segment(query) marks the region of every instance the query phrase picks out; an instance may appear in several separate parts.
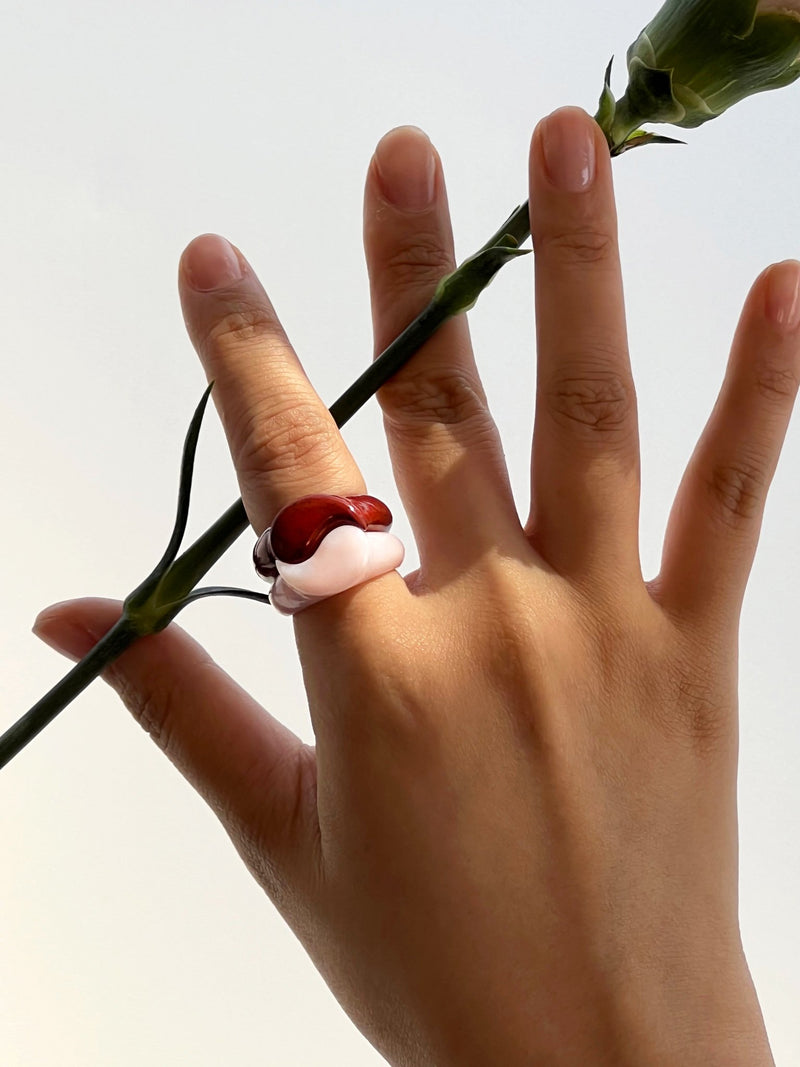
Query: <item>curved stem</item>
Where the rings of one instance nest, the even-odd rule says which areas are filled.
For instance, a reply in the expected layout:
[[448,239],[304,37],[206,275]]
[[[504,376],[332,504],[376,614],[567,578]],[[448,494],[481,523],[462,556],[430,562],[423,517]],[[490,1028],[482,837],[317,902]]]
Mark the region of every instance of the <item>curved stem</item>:
[[194,591],[184,598],[181,608],[205,598],[217,596],[225,596],[246,599],[268,605],[272,604],[269,594],[259,593],[249,590],[231,587],[203,587]]
[[[186,604],[211,595],[223,595],[219,589],[192,592],[196,584],[250,525],[241,497],[235,502],[191,546],[162,570],[167,560],[177,552],[177,532],[182,534],[189,499],[180,499],[175,531],[159,567],[126,599],[123,614],[117,623],[71,671],[0,737],[0,767],[4,766],[95,678],[139,637],[164,629]],[[329,409],[338,427],[342,427],[426,342],[446,320],[464,309],[445,296],[441,287],[428,305]],[[451,282],[465,279],[467,288],[479,293],[506,259],[518,254],[518,247],[530,234],[528,203],[519,206],[475,256],[464,262],[447,280]],[[481,254],[496,246],[508,254],[496,258],[490,275],[475,262]],[[208,397],[207,390],[190,428],[185,457],[195,452],[189,445],[199,428],[199,420]],[[184,460],[182,482],[187,496],[191,479],[191,460]],[[235,591],[228,595],[246,596],[246,591]],[[263,599],[263,595],[252,594],[249,599]]]

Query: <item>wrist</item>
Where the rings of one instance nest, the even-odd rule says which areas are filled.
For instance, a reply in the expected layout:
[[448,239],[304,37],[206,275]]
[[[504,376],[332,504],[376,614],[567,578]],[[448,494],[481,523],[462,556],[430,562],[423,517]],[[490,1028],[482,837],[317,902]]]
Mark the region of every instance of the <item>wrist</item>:
[[646,980],[630,982],[616,994],[598,995],[596,991],[564,998],[545,1009],[537,992],[526,1011],[522,998],[514,1005],[511,996],[491,1017],[478,1011],[444,1042],[436,1042],[429,1063],[438,1067],[494,1067],[498,1062],[510,1067],[615,1067],[775,1067],[758,999],[744,957],[734,973],[720,968],[700,984],[688,969],[676,968],[674,974],[654,988]]
[[619,1016],[628,1023],[621,1032],[633,1038],[626,1046],[623,1035],[623,1054],[612,1062],[637,1067],[760,1067],[775,1067],[759,1002],[743,953],[739,947],[733,960],[716,960],[716,965],[693,972],[692,966],[678,967],[645,997],[646,983],[642,983],[638,995],[631,989],[627,1009]]

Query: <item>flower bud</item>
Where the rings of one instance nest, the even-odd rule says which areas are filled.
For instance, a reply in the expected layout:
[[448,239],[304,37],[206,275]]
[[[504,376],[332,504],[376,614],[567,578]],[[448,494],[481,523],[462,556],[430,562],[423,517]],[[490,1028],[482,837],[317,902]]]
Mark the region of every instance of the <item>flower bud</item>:
[[668,0],[627,51],[629,82],[625,96],[615,102],[609,86],[610,66],[597,118],[606,133],[613,155],[648,140],[662,140],[637,130],[645,122],[667,123],[690,129],[714,118],[745,97],[789,84],[800,77],[800,0]]

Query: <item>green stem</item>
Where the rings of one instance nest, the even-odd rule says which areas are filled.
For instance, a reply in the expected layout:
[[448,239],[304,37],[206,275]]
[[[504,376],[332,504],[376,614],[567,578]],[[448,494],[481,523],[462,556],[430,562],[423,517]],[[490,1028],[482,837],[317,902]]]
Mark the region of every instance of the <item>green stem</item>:
[[[146,583],[127,598],[121,618],[81,661],[22,717],[0,737],[0,768],[7,763],[114,660],[140,637],[164,629],[192,597],[191,592],[197,583],[248,527],[249,523],[242,500],[238,499],[221,517],[167,568],[152,588]],[[330,412],[338,427],[342,427],[362,405],[418,351],[443,323],[470,305],[459,301],[475,298],[503,263],[519,253],[517,248],[530,234],[528,206],[527,202],[519,207],[481,249],[446,279],[448,287],[440,286],[431,302],[348,389],[331,405]],[[499,248],[502,254],[477,262],[482,253]]]
[[527,200],[525,203],[516,208],[512,214],[493,236],[479,251],[483,251],[501,243],[506,236],[511,236],[517,245],[521,245],[531,234],[529,204]]
[[123,617],[103,636],[87,655],[23,716],[0,737],[0,767],[4,766],[47,725],[55,718],[57,714],[81,692],[112,662],[143,635],[137,632],[128,620]]

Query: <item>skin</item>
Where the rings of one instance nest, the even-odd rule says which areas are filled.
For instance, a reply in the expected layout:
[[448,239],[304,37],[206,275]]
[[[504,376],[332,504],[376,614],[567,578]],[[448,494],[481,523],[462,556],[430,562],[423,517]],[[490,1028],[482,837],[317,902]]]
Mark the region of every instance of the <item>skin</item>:
[[[719,397],[685,473],[669,520],[660,574],[645,583],[638,554],[639,462],[636,402],[628,354],[610,161],[603,137],[585,111],[565,107],[539,124],[532,139],[530,173],[535,262],[537,365],[531,514],[517,515],[500,446],[473,359],[465,317],[449,322],[380,396],[397,481],[419,545],[421,568],[404,579],[396,571],[299,613],[294,622],[316,741],[308,748],[254,701],[175,625],[128,650],[106,677],[167,755],[216,811],[248,867],[298,935],[345,1010],[390,1063],[407,1067],[463,1065],[772,1065],[773,1061],[739,936],[737,870],[737,631],[768,489],[792,411],[800,370],[800,329],[789,314],[800,265],[790,260],[763,271],[746,300]],[[207,235],[189,244],[180,264],[180,290],[188,331],[211,379],[253,528],[259,535],[279,508],[305,494],[367,492],[355,461],[306,378],[254,273],[237,250],[240,279],[225,264],[220,240]],[[378,352],[410,321],[454,260],[441,161],[422,132],[405,127],[384,137],[369,168],[365,201],[365,241]],[[37,621],[38,635],[69,656],[82,656],[119,615],[115,602],[84,599],[48,608]]]

